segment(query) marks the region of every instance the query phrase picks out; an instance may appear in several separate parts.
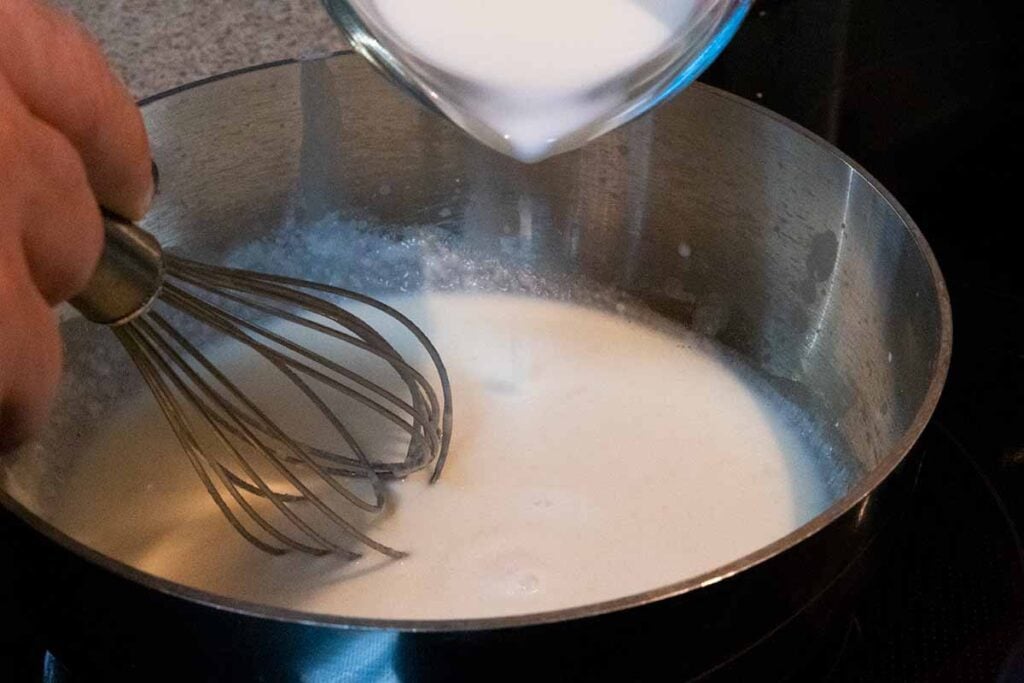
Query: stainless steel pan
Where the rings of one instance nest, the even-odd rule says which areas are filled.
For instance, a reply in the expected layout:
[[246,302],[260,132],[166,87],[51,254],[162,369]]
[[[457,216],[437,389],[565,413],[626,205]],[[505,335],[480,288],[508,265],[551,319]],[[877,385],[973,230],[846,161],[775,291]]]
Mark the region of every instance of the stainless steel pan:
[[[799,404],[831,446],[818,455],[833,476],[829,509],[783,539],[709,573],[619,600],[550,613],[456,623],[353,620],[235,599],[138,571],[92,549],[50,513],[83,438],[134,385],[129,367],[99,382],[89,361],[103,334],[72,318],[65,323],[72,382],[45,438],[0,463],[0,498],[23,542],[50,559],[34,566],[47,592],[39,600],[60,617],[47,621],[63,654],[83,665],[131,669],[143,657],[163,657],[169,670],[193,662],[220,680],[258,671],[271,680],[330,672],[396,672],[404,679],[441,679],[480,672],[642,676],[669,666],[675,678],[695,675],[784,632],[798,651],[816,629],[809,615],[825,613],[843,596],[906,494],[907,456],[936,406],[950,358],[951,317],[943,281],[928,246],[906,213],[871,177],[825,142],[753,104],[699,84],[645,117],[579,151],[523,167],[470,141],[450,124],[406,99],[352,54],[324,60],[273,65],[180,89],[148,101],[143,110],[161,168],[162,191],[144,225],[170,250],[216,263],[251,241],[269,237],[286,220],[313,223],[328,215],[363,222],[365,232],[400,240],[436,237],[467,258],[577,287],[614,288],[715,339],[741,356],[790,400]],[[257,263],[272,270],[329,268],[380,293],[397,286],[430,286],[405,262],[405,279],[388,275],[391,264],[358,254],[340,264]],[[86,409],[66,396],[95,385]]]

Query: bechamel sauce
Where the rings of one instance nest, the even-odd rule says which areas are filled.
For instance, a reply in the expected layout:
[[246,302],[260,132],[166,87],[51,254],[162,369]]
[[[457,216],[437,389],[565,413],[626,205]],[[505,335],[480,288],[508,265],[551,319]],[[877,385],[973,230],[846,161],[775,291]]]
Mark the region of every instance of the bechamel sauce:
[[440,482],[429,487],[420,476],[393,485],[395,509],[370,531],[375,538],[412,553],[402,561],[388,561],[372,552],[348,566],[335,558],[267,557],[237,538],[208,499],[151,399],[140,395],[93,442],[67,490],[62,526],[81,540],[147,572],[229,596],[287,608],[354,617],[452,619],[531,613],[619,598],[689,578],[755,551],[798,527],[824,508],[827,498],[822,477],[808,451],[812,447],[777,401],[750,383],[733,366],[695,340],[647,327],[615,314],[533,298],[486,294],[436,294],[394,301],[425,327],[449,365],[455,393],[456,426],[449,464]]
[[[432,85],[435,102],[455,121],[490,144],[524,161],[537,161],[549,155],[556,142],[610,116],[627,101],[631,93],[674,44],[685,39],[685,30],[712,0],[411,0],[353,0],[349,2],[380,38]],[[481,137],[480,126],[488,131]]]

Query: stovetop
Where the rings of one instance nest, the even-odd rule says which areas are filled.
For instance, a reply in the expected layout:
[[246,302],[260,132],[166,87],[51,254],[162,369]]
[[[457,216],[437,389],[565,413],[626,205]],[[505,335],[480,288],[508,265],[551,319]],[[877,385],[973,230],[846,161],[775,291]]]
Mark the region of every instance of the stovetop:
[[[701,80],[757,101],[825,137],[867,168],[902,202],[930,241],[947,280],[954,313],[954,354],[946,392],[922,443],[924,455],[908,517],[898,526],[892,552],[851,614],[837,615],[833,644],[808,658],[795,678],[818,681],[1024,681],[1024,460],[1024,288],[1020,283],[1021,238],[1016,203],[1024,109],[1012,105],[1024,99],[1024,42],[1015,35],[1024,18],[1022,4],[1000,0],[760,0],[730,48]],[[75,681],[74,675],[47,653],[39,619],[27,618],[17,634],[0,634],[0,669],[8,680]],[[0,585],[6,581],[4,551],[0,551]]]
[[925,455],[908,518],[901,524],[887,562],[855,609],[837,628],[844,629],[838,649],[822,653],[810,670],[813,679],[832,683],[862,681],[1024,681],[1024,633],[1020,621],[1024,610],[1024,551],[1013,520],[995,485],[960,442],[938,421],[924,438]]

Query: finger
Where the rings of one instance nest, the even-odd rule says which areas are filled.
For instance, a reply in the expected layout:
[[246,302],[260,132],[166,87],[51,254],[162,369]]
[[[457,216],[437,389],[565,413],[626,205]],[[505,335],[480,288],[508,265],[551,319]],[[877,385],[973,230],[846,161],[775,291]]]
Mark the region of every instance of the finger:
[[39,295],[31,281],[25,264],[11,254],[0,255],[0,315],[4,322],[0,327],[0,452],[7,451],[39,431],[46,419],[58,385],[62,362],[62,349],[54,312]]
[[0,184],[5,189],[0,198],[0,219],[7,223],[7,230],[15,230],[4,241],[18,243],[31,280],[44,300],[51,305],[74,296],[85,287],[99,257],[103,242],[102,219],[82,162],[75,148],[66,138],[50,126],[34,117],[16,100],[0,77]]
[[149,146],[141,115],[129,92],[111,70],[97,45],[74,20],[59,11],[34,0],[1,0],[0,5],[0,24],[5,30],[0,45],[0,71],[32,113],[58,130],[75,146],[85,165],[92,190],[101,204],[129,218],[140,219],[145,213],[152,198],[153,184]]

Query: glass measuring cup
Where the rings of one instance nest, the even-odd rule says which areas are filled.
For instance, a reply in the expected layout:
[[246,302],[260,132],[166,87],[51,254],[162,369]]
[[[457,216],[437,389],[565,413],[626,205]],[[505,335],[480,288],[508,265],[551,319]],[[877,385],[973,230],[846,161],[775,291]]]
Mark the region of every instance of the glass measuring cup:
[[[428,107],[444,115],[482,143],[524,161],[536,161],[575,148],[636,117],[679,92],[699,76],[731,40],[753,0],[590,0],[589,6],[578,0],[525,0],[492,4],[422,1],[406,8],[401,0],[321,0],[356,51],[399,86]],[[584,33],[591,16],[615,4],[640,22],[606,23],[598,32]],[[643,45],[643,29],[656,25],[661,32],[650,34],[657,43]],[[386,15],[396,7],[402,8],[399,14]]]

